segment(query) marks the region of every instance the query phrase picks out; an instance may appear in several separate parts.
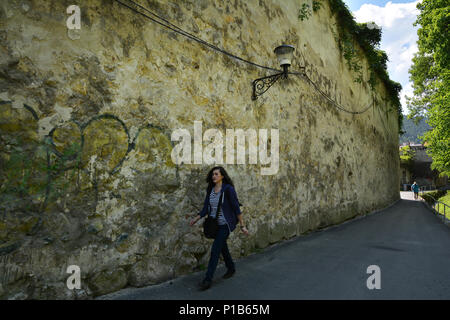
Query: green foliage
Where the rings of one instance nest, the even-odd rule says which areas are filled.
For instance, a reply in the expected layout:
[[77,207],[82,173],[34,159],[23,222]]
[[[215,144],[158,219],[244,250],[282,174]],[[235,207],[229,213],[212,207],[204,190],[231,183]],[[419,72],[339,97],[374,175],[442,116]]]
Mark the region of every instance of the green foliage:
[[[387,70],[387,63],[388,59],[386,53],[378,49],[382,34],[381,29],[373,27],[373,23],[361,23],[357,23],[347,6],[342,0],[328,0],[329,5],[334,16],[336,17],[338,34],[334,34],[335,39],[342,54],[345,59],[350,70],[356,74],[354,81],[360,83],[363,81],[362,70],[358,54],[359,50],[356,46],[360,47],[368,62],[371,70],[370,77],[368,81],[372,91],[377,83],[377,78],[381,80],[387,91],[389,100],[396,111],[398,115],[398,121],[399,133],[402,133],[403,118],[399,94],[402,88],[400,84],[390,79]],[[309,5],[303,4],[298,17],[302,20],[310,17],[311,13]],[[314,0],[313,3],[313,11],[319,10],[322,4],[319,0],[316,0],[316,9],[314,9]]]
[[432,169],[439,171],[441,176],[445,175],[450,176],[450,109],[449,105],[450,95],[447,91],[446,98],[439,101],[429,109],[428,113],[429,119],[428,123],[433,127],[433,129],[425,133],[422,138],[428,143],[427,153],[431,156],[433,161],[431,165]]
[[303,3],[299,11],[299,13],[298,18],[302,21],[303,21],[310,18],[311,14],[311,9],[309,5],[310,4]]
[[357,74],[357,76],[354,80],[355,82],[360,83],[362,82],[362,67],[359,62],[357,55],[357,50],[355,47],[353,38],[350,33],[346,32],[342,32],[340,37],[338,39],[338,44],[339,48],[343,55],[343,56],[347,62],[347,65],[349,69]]
[[420,12],[414,25],[420,25],[418,32],[418,50],[413,59],[413,64],[409,71],[411,81],[413,82],[414,96],[407,99],[409,112],[408,118],[418,121],[426,115],[428,119],[428,123],[433,129],[424,134],[422,138],[428,145],[427,152],[433,158],[432,168],[444,175],[450,176],[450,108],[449,104],[450,98],[450,26],[450,8],[448,0],[424,0],[416,5]]
[[356,23],[356,27],[354,30],[354,34],[359,44],[365,49],[369,49],[378,46],[381,40],[381,36],[382,34],[381,29],[374,27],[374,23],[372,22],[370,23]]
[[403,146],[405,147],[401,147],[399,152],[400,158],[400,164],[405,167],[409,169],[411,171],[413,165],[413,161],[415,154],[415,152],[408,146]]
[[313,0],[312,7],[313,7],[313,11],[315,12],[319,10],[322,6],[321,0]]
[[398,118],[399,132],[402,132],[403,118],[399,94],[402,88],[400,84],[390,79],[387,70],[387,54],[377,48],[381,39],[381,29],[368,27],[368,23],[357,23],[354,19],[350,11],[346,5],[342,0],[328,0],[330,7],[338,22],[338,26],[339,38],[344,40],[349,37],[345,35],[347,33],[360,47],[364,53],[369,63],[372,72],[369,80],[369,84],[373,89],[376,83],[376,76],[385,84],[389,99],[396,110],[398,114]]
[[[312,14],[310,5],[306,3],[303,3],[299,11],[298,18],[302,21],[309,19],[309,18]],[[313,0],[312,5],[312,11],[316,12],[317,11],[321,8],[322,4],[320,1],[321,0]]]
[[450,191],[447,191],[447,194],[443,196],[442,196],[437,200],[444,204],[448,206],[444,209],[444,205],[441,205],[437,208],[439,213],[444,214],[444,211],[448,220],[449,218],[450,220]]
[[420,195],[429,205],[433,205],[437,199],[438,200],[441,196],[442,198],[446,193],[446,191],[440,190],[436,191],[426,192]]

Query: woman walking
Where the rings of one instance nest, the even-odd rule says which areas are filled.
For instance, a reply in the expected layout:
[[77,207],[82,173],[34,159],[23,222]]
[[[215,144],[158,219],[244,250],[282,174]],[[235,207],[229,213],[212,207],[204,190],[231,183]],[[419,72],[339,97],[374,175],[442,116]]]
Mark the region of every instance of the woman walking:
[[414,193],[414,199],[416,200],[418,199],[419,187],[416,182],[415,180],[412,186],[411,184],[411,189]]
[[223,192],[222,200],[217,218],[219,228],[211,248],[211,253],[206,274],[204,279],[200,284],[200,290],[207,290],[211,285],[213,276],[219,260],[220,254],[222,254],[228,271],[223,276],[224,280],[231,277],[235,274],[235,266],[229,251],[226,241],[231,232],[236,228],[237,222],[240,224],[240,228],[244,234],[248,235],[248,231],[245,226],[239,206],[239,202],[232,181],[223,167],[218,166],[211,169],[208,174],[206,179],[208,186],[203,208],[196,218],[190,222],[191,227],[199,220],[207,214],[212,217],[216,217],[220,196]]

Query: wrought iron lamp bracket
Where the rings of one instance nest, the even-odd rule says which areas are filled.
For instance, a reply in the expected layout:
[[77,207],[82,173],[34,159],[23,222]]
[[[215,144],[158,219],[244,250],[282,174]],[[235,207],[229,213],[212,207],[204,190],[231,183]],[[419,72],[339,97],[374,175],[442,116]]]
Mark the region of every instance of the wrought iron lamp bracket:
[[253,89],[252,92],[252,100],[255,100],[269,89],[275,82],[281,78],[286,79],[287,79],[288,72],[287,70],[287,66],[283,66],[284,70],[278,73],[257,79],[252,82]]

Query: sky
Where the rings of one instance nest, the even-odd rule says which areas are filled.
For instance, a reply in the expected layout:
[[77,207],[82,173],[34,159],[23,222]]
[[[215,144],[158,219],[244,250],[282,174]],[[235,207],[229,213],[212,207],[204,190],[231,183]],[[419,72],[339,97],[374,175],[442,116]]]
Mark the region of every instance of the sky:
[[380,49],[386,52],[389,60],[387,64],[389,75],[391,79],[401,84],[403,89],[400,95],[402,104],[403,114],[407,114],[405,95],[412,96],[413,91],[409,78],[408,70],[411,65],[414,53],[417,52],[417,27],[412,26],[419,12],[416,6],[419,1],[399,0],[383,1],[385,0],[343,0],[352,12],[357,22],[368,22],[372,21],[382,28],[382,39],[380,45]]

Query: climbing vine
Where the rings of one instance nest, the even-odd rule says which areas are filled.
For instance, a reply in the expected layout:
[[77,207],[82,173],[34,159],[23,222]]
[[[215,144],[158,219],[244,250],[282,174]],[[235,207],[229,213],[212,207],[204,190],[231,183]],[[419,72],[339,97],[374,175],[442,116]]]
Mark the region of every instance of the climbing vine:
[[[336,27],[337,31],[332,31],[340,51],[347,63],[348,68],[356,74],[354,81],[360,84],[363,80],[362,73],[362,68],[359,57],[360,48],[365,56],[369,64],[370,74],[368,83],[373,91],[379,78],[382,81],[386,88],[389,100],[398,113],[398,118],[399,132],[402,132],[403,117],[399,95],[402,88],[400,84],[390,79],[387,70],[387,57],[386,53],[378,48],[381,38],[382,31],[373,23],[357,23],[347,6],[342,0],[327,0],[333,14],[336,18],[337,22]],[[299,12],[299,19],[303,21],[312,15],[311,9],[309,4],[303,3]],[[313,0],[313,13],[321,8],[324,0]]]
[[[311,6],[307,3],[303,3],[299,11],[299,13],[298,18],[302,21],[309,19],[309,18],[312,14],[311,10]],[[320,1],[321,0],[313,0],[312,3],[312,11],[315,12],[319,10],[321,8],[322,4]]]
[[342,32],[338,35],[333,29],[332,32],[339,49],[347,63],[349,70],[353,71],[357,75],[353,82],[362,83],[363,80],[362,69],[359,58],[358,59],[357,49],[355,48],[354,41],[350,33],[346,32],[347,31]]

